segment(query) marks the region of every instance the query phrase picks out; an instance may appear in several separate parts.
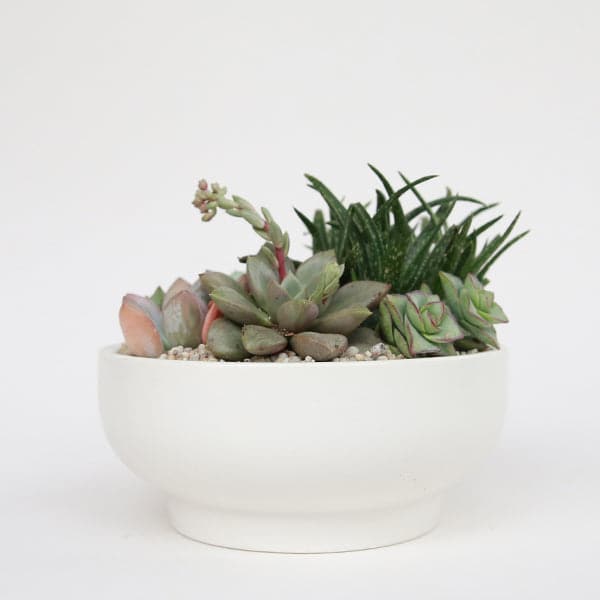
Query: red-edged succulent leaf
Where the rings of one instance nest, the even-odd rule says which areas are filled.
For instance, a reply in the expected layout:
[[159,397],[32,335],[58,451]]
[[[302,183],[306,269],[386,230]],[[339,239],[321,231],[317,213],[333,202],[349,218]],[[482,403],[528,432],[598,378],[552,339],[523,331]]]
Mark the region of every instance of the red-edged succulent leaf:
[[161,328],[162,324],[162,316],[156,304],[148,298],[128,293],[123,299],[119,314],[119,319],[125,342],[130,353],[136,356],[153,357],[159,356],[164,350]]

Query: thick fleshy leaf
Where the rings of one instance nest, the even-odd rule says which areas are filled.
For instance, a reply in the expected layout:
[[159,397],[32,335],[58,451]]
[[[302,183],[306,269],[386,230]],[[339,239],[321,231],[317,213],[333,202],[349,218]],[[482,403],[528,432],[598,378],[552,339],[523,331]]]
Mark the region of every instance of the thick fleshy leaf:
[[428,295],[423,292],[419,290],[415,290],[406,294],[407,299],[418,309],[420,309],[426,304],[431,301]]
[[302,332],[291,337],[291,347],[297,354],[303,358],[310,356],[316,361],[328,361],[340,356],[344,353],[348,346],[348,340],[344,335],[336,334],[330,334],[311,332]]
[[306,286],[298,279],[296,275],[292,273],[288,273],[287,275],[281,283],[281,286],[284,288],[291,298],[302,298],[306,297]]
[[490,323],[508,323],[508,318],[501,307],[496,303],[494,303],[489,311],[490,312],[482,312],[481,315]]
[[459,318],[463,321],[468,323],[476,327],[486,327],[488,324],[486,320],[482,317],[473,302],[467,290],[463,288],[460,292],[459,297],[460,301]]
[[191,287],[191,291],[197,296],[203,306],[207,307],[209,299],[208,294],[204,289],[201,281],[198,276]]
[[267,327],[271,325],[270,317],[255,305],[248,296],[230,287],[222,287],[216,289],[210,294],[211,298],[215,303],[221,312],[229,319],[242,325],[249,324],[263,325]]
[[267,307],[267,311],[273,322],[277,322],[277,312],[280,306],[291,299],[290,295],[283,287],[283,286],[275,281],[269,281],[267,288],[267,296],[266,301]]
[[484,289],[480,289],[471,295],[474,303],[479,311],[485,312],[489,312],[494,304],[494,296],[493,292]]
[[239,361],[250,356],[244,347],[242,341],[242,331],[240,327],[234,323],[224,318],[218,318],[212,325],[208,333],[207,345],[209,349],[216,357],[231,361]]
[[328,312],[318,318],[311,327],[312,330],[324,333],[338,333],[348,335],[357,328],[371,315],[371,311],[362,306],[352,306],[333,312]]
[[119,319],[125,342],[130,353],[136,356],[153,357],[159,356],[164,350],[162,330],[162,316],[156,304],[148,298],[128,293],[123,299],[119,314]]
[[453,315],[448,311],[446,311],[442,320],[434,333],[423,332],[423,335],[430,341],[437,344],[448,344],[463,338],[464,334]]
[[184,289],[171,298],[163,307],[163,325],[166,338],[170,347],[181,345],[185,347],[195,347],[199,345],[201,341],[201,337],[203,321],[206,313],[202,311],[200,300],[191,290]]
[[422,305],[427,302],[424,294],[420,295],[411,293],[406,295],[407,299],[406,310],[406,315],[408,319],[418,331],[424,331],[426,327],[425,323],[418,306],[415,301],[420,303]]
[[150,297],[150,298],[157,306],[157,307],[161,308],[163,303],[165,293],[161,286],[158,286]]
[[256,325],[247,325],[242,328],[242,342],[245,348],[250,354],[257,355],[269,355],[280,352],[286,348],[288,344],[288,338],[272,328],[268,328]]
[[297,268],[296,273],[297,278],[303,283],[307,285],[320,275],[328,264],[336,263],[335,251],[331,250],[326,250],[328,251],[318,252],[304,262]]
[[313,302],[307,300],[293,299],[282,304],[277,311],[277,323],[281,329],[291,332],[298,332],[305,331],[313,324],[319,313],[317,305]]
[[165,294],[163,299],[162,306],[164,306],[178,293],[183,290],[188,290],[192,287],[189,282],[182,278],[177,278],[171,285],[167,290]]
[[352,306],[365,306],[366,308],[373,309],[377,307],[382,299],[388,292],[390,288],[389,284],[373,281],[354,281],[341,286],[331,299],[327,307],[326,312],[333,311]]
[[470,273],[466,276],[464,285],[469,289],[473,289],[475,290],[479,289],[483,289],[483,285],[476,276],[471,273]]
[[422,314],[426,314],[428,318],[428,322],[434,327],[438,327],[445,315],[447,310],[443,302],[439,301],[440,300],[434,301],[429,300],[421,309]]
[[393,336],[393,342],[394,346],[398,349],[403,356],[407,358],[412,358],[413,356],[410,351],[409,345],[407,340],[398,329],[394,329]]
[[211,294],[217,288],[227,287],[235,290],[245,295],[245,291],[241,284],[233,278],[223,273],[214,271],[207,271],[199,276],[201,281],[202,287],[206,292],[207,294]]
[[306,291],[309,299],[320,305],[325,304],[332,295],[338,290],[340,277],[343,273],[344,267],[335,263],[330,263],[325,266],[322,272],[306,285]]
[[391,313],[389,303],[386,298],[380,303],[379,310],[379,325],[381,334],[384,340],[390,344],[394,344],[394,331]]
[[383,301],[385,303],[389,310],[394,326],[404,333],[404,315],[406,311],[408,300],[405,295],[393,294],[388,294]]
[[499,348],[499,345],[494,327],[490,325],[484,328],[479,327],[475,327],[468,323],[461,323],[462,327],[470,334],[476,339],[486,344],[495,348]]
[[443,291],[444,300],[456,315],[460,314],[460,308],[459,291],[462,287],[462,281],[457,277],[451,274],[440,271],[439,275]]
[[407,317],[405,320],[405,325],[407,333],[407,340],[410,354],[415,357],[421,355],[433,354],[434,355],[440,353],[440,348],[435,344],[430,342],[415,329]]
[[273,270],[266,260],[259,256],[252,256],[248,258],[246,263],[249,289],[257,305],[263,310],[268,311],[267,292],[268,283],[272,281],[278,282],[278,276],[277,272]]

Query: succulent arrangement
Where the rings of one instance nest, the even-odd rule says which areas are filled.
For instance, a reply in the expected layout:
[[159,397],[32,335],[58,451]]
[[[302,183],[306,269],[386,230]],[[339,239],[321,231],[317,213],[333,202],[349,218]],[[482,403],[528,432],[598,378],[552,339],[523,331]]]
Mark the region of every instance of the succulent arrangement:
[[[128,294],[123,298],[119,316],[128,354],[155,358],[176,347],[205,348],[215,360],[248,361],[289,351],[302,359],[321,361],[339,360],[351,345],[384,344],[394,356],[408,358],[456,354],[465,351],[480,351],[499,347],[494,325],[509,320],[486,287],[488,270],[501,255],[528,232],[511,237],[518,215],[503,232],[479,246],[481,235],[501,219],[495,216],[475,228],[474,218],[495,207],[470,197],[451,194],[426,202],[417,187],[433,177],[427,176],[411,182],[402,174],[403,185],[396,190],[376,168],[371,166],[384,188],[376,191],[375,211],[371,215],[368,204],[354,203],[347,205],[317,179],[308,175],[309,186],[320,193],[329,208],[329,218],[317,210],[312,220],[296,209],[312,238],[312,256],[302,262],[289,258],[290,239],[265,207],[258,211],[250,202],[236,195],[228,196],[226,187],[200,180],[193,203],[208,222],[220,211],[245,220],[264,241],[257,253],[240,259],[245,265],[245,273],[235,275],[212,271],[203,272],[193,284],[179,278],[164,292],[159,286],[151,296]],[[458,223],[450,224],[449,217],[458,202],[474,203],[477,207]],[[406,211],[400,199],[410,190],[419,205]]]

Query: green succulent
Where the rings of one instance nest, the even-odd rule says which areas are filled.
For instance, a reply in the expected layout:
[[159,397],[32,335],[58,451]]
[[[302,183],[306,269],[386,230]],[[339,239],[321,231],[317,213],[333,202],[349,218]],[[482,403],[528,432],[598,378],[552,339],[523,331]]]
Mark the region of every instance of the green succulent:
[[[502,215],[492,217],[477,225],[477,221],[498,205],[486,204],[479,200],[447,191],[446,195],[430,200],[423,196],[421,185],[435,178],[432,174],[411,181],[401,172],[402,186],[395,188],[377,168],[369,165],[379,180],[383,189],[375,190],[376,200],[371,203],[344,203],[320,180],[310,175],[306,175],[310,187],[319,193],[328,207],[328,215],[317,209],[312,219],[296,210],[312,239],[313,252],[334,248],[338,260],[346,265],[343,281],[369,279],[391,282],[393,293],[408,293],[426,283],[437,293],[441,293],[438,271],[450,272],[462,278],[473,272],[484,284],[490,269],[505,252],[526,235],[527,231],[512,236],[519,218],[518,213],[504,231],[484,241],[484,236],[502,219]],[[459,203],[471,204],[475,207],[464,217],[454,220],[455,209]],[[417,205],[413,208],[408,208],[407,196],[414,196]]]
[[450,307],[467,336],[462,343],[463,347],[481,348],[486,346],[499,347],[494,324],[508,322],[508,318],[502,309],[495,301],[493,292],[486,290],[481,282],[472,274],[468,274],[464,281],[449,273],[441,272],[439,275],[443,291],[444,299]]
[[407,358],[426,355],[455,354],[453,343],[465,336],[447,305],[440,300],[439,296],[418,290],[405,295],[393,294],[387,295],[382,301],[379,308],[380,320],[379,325],[382,338],[391,346]]
[[218,357],[227,360],[241,360],[252,355],[266,356],[286,350],[290,346],[301,357],[310,356],[318,361],[330,360],[342,354],[348,346],[347,336],[355,330],[372,314],[370,309],[375,308],[389,289],[388,284],[372,281],[355,281],[340,287],[340,279],[344,267],[337,263],[333,251],[319,252],[295,267],[292,261],[287,262],[285,277],[280,281],[278,263],[272,244],[266,243],[258,254],[246,259],[246,272],[239,281],[219,272],[206,272],[200,276],[203,287],[220,313],[220,317],[213,321],[205,339],[209,349]]

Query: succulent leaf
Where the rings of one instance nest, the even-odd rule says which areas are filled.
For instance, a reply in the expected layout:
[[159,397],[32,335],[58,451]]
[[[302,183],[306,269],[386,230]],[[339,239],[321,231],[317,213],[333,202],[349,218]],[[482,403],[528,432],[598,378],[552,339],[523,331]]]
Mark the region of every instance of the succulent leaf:
[[390,288],[389,284],[373,281],[355,281],[346,284],[339,288],[328,304],[326,311],[334,311],[351,306],[365,306],[366,308],[373,309],[377,307],[382,299],[388,292]]
[[305,297],[306,287],[298,277],[290,271],[281,283],[282,286],[291,298]]
[[159,356],[164,350],[162,327],[162,316],[160,310],[153,301],[147,298],[133,294],[127,294],[123,299],[119,314],[119,319],[125,342],[130,353],[136,356],[153,357]]
[[212,325],[208,333],[207,345],[209,349],[216,357],[229,361],[239,361],[250,356],[243,345],[241,327],[225,318],[218,318]]
[[303,358],[309,356],[318,362],[331,360],[342,355],[348,346],[348,340],[344,335],[338,334],[317,333],[312,331],[295,334],[291,339],[291,347],[297,354]]
[[306,331],[313,324],[319,313],[318,307],[314,302],[307,300],[293,299],[281,304],[277,312],[277,322],[280,328],[286,331],[295,332]]
[[318,252],[302,263],[296,270],[296,275],[301,282],[307,285],[320,276],[328,264],[332,264],[336,263],[336,259],[334,250],[327,250],[329,251]]
[[165,293],[161,286],[158,286],[150,297],[150,298],[160,309],[162,306],[165,295]]
[[427,293],[423,291],[416,291],[403,295],[387,295],[380,304],[380,328],[383,339],[395,347],[407,358],[423,355],[430,355],[449,354],[454,350],[447,347],[457,340],[463,338],[464,334],[449,310],[437,295]]
[[482,283],[472,274],[468,274],[463,283],[458,277],[440,271],[440,279],[445,299],[455,315],[459,325],[476,341],[497,348],[499,347],[494,325],[496,323],[504,323],[509,320],[500,306],[495,302],[493,293],[485,289]]
[[246,264],[249,290],[258,306],[265,311],[269,312],[268,293],[268,284],[271,282],[278,282],[278,277],[277,273],[268,263],[268,262],[259,255],[249,257]]
[[245,325],[242,329],[242,342],[244,347],[250,354],[262,356],[269,355],[280,352],[286,348],[288,344],[288,339],[276,330],[256,325]]
[[277,312],[280,306],[291,299],[291,298],[287,291],[283,288],[281,284],[275,281],[269,281],[267,285],[266,301],[267,307],[267,312],[273,322],[277,322]]
[[195,347],[201,342],[202,325],[206,312],[202,310],[199,298],[189,289],[183,289],[167,301],[163,308],[163,325],[166,338],[170,347],[181,345],[185,347]]
[[339,281],[344,269],[343,265],[339,265],[336,263],[328,263],[325,267],[320,275],[314,278],[307,286],[307,292],[309,299],[320,305],[325,304],[332,295],[336,292],[339,287]]
[[171,285],[167,290],[165,294],[162,302],[162,306],[166,305],[176,294],[183,290],[190,290],[191,286],[189,282],[182,278],[177,278]]
[[415,356],[433,354],[433,355],[441,353],[440,347],[434,343],[431,342],[414,327],[407,315],[405,318],[405,325],[407,333],[407,342],[411,356]]
[[262,325],[267,327],[271,325],[270,317],[254,304],[252,300],[246,295],[232,288],[226,287],[223,287],[214,289],[210,296],[224,316],[240,325],[249,324]]
[[326,333],[340,333],[345,335],[349,335],[357,328],[371,315],[371,311],[362,306],[352,306],[335,311],[328,311],[317,319],[312,326],[311,329],[317,332]]
[[223,273],[214,271],[207,271],[200,275],[200,279],[202,287],[206,292],[207,294],[211,294],[215,289],[220,288],[227,287],[235,290],[242,294],[245,294],[245,290],[241,284],[233,278]]

